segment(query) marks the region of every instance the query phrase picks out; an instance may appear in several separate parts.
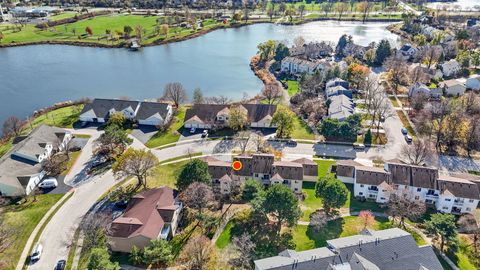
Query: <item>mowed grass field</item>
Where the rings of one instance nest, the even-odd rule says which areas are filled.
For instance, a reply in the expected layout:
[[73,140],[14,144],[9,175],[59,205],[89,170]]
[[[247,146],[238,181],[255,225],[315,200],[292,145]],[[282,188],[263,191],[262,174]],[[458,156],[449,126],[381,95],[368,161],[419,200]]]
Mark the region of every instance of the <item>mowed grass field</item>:
[[[118,33],[123,33],[124,27],[128,25],[134,30],[129,36],[135,36],[135,28],[140,25],[143,29],[142,43],[147,44],[159,39],[165,39],[165,36],[157,35],[155,30],[159,16],[149,16],[122,14],[114,14],[112,15],[105,15],[79,21],[73,23],[60,25],[43,30],[37,28],[33,25],[27,25],[20,31],[15,30],[12,25],[6,25],[0,26],[0,30],[4,36],[2,44],[15,42],[16,43],[24,43],[46,41],[50,41],[93,42],[103,44],[117,44],[126,41],[123,39],[119,39],[115,41],[108,40],[106,33],[108,29],[114,36]],[[167,38],[180,37],[187,36],[196,32],[196,30],[170,26]],[[208,29],[219,25],[215,20],[204,20],[204,29]],[[93,31],[91,36],[85,35],[87,26]],[[54,19],[75,15],[69,14],[59,14]]]

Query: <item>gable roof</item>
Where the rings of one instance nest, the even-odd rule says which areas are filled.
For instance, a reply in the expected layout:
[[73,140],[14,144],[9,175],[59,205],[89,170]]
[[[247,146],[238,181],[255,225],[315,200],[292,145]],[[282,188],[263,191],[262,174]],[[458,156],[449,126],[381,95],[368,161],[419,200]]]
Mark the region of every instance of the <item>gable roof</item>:
[[153,102],[141,102],[135,117],[136,120],[145,120],[158,113],[162,118],[164,120],[165,120],[168,114],[171,105],[167,103]]
[[143,236],[152,239],[156,239],[159,235],[165,223],[171,221],[171,217],[173,213],[179,206],[175,205],[176,191],[168,187],[159,187],[161,188],[152,189],[144,191],[138,194],[131,199],[124,214],[113,221],[111,225],[111,229],[109,235],[113,237],[128,238],[139,236]]
[[440,175],[438,179],[438,188],[442,194],[448,191],[455,197],[471,199],[480,200],[480,195],[479,188],[477,184],[468,180],[456,177],[444,175]]
[[301,164],[293,162],[285,161],[275,161],[273,164],[273,171],[278,174],[284,179],[295,180],[302,180],[303,178],[303,167]]
[[45,153],[45,148],[48,143],[53,145],[58,141],[62,141],[67,133],[64,129],[53,127],[46,125],[40,125],[33,130],[30,134],[14,145],[12,149],[0,158],[0,183],[6,184],[6,185],[25,188],[28,183],[30,176],[40,173],[42,170],[41,165],[38,161],[39,156]]
[[111,109],[113,109],[118,112],[130,107],[135,111],[136,111],[140,103],[139,101],[122,100],[116,99],[106,99],[96,98],[90,103],[86,103],[80,114],[83,114],[89,111],[93,111],[94,115],[98,118],[107,118]]
[[[205,104],[204,104],[195,104],[194,106],[186,111],[185,120],[186,121],[193,119],[197,119],[204,123],[214,123],[218,113],[227,109],[234,105]],[[247,122],[257,122],[263,119],[267,116],[273,117],[273,115],[277,109],[277,105],[259,104],[241,104],[239,105],[247,110]]]
[[307,270],[354,269],[370,270],[385,269],[391,270],[420,269],[422,267],[432,270],[441,270],[443,269],[435,254],[431,246],[426,246],[418,247],[414,239],[409,233],[397,228],[378,231],[368,231],[363,234],[329,240],[327,241],[328,247],[320,248],[298,252],[291,250],[287,250],[276,256],[255,261],[256,270],[289,270],[293,269],[300,270]]
[[232,169],[230,163],[225,161],[220,160],[214,157],[209,156],[199,158],[208,164],[208,171],[212,178],[213,179],[220,179],[226,175],[232,174],[231,173]]
[[436,181],[438,177],[438,171],[436,168],[419,166],[406,164],[399,162],[393,161],[387,162],[387,167],[392,176],[392,181],[394,184],[405,185],[424,188],[432,189],[436,189]]
[[276,111],[277,107],[276,105],[260,104],[241,104],[246,110],[247,108],[247,121],[251,123],[252,122],[258,122],[263,119],[267,116],[269,116],[273,117],[273,115]]
[[373,185],[377,186],[384,182],[390,183],[390,173],[386,171],[382,168],[375,167],[361,166],[356,166],[355,168],[356,170],[355,175],[356,179],[356,183],[362,184]]

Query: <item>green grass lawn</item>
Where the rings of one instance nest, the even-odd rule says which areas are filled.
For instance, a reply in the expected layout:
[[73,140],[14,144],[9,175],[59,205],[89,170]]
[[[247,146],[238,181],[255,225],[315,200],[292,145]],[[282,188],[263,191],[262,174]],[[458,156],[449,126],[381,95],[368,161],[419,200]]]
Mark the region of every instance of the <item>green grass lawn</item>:
[[215,243],[216,247],[220,249],[222,249],[229,245],[231,241],[232,236],[231,235],[231,231],[235,224],[235,222],[234,220],[230,220],[227,224]]
[[172,121],[172,123],[168,129],[164,131],[160,131],[153,136],[145,145],[150,148],[155,148],[166,144],[173,143],[178,141],[180,137],[180,133],[183,126],[186,111],[187,107],[180,107],[177,113]]
[[13,139],[11,139],[2,144],[0,144],[0,157],[1,157],[9,151],[13,146],[12,141],[13,143]]
[[[296,250],[299,251],[321,247],[325,247],[327,245],[326,240],[355,235],[359,233],[364,228],[360,218],[354,216],[350,216],[328,222],[324,228],[318,232],[314,231],[310,226],[302,225],[298,225],[294,228],[293,235],[293,239],[296,244]],[[386,229],[392,227],[391,222],[385,218],[375,218],[375,221],[370,228],[376,230]]]
[[[168,37],[157,35],[155,28],[159,16],[147,16],[124,14],[111,14],[82,20],[72,23],[60,25],[43,30],[37,28],[33,25],[28,25],[22,28],[21,31],[16,30],[10,25],[4,25],[0,26],[0,30],[4,35],[3,43],[9,43],[13,42],[20,43],[24,43],[46,41],[61,41],[84,42],[91,42],[105,44],[119,44],[126,41],[123,39],[118,39],[114,41],[107,40],[106,30],[108,30],[117,37],[117,32],[123,32],[124,26],[128,25],[135,29],[136,26],[141,26],[143,29],[142,43],[145,44],[151,43],[157,40],[169,39],[187,36],[191,35],[197,32],[192,29],[188,29],[177,27],[170,27]],[[204,21],[204,25],[203,29],[207,30],[216,27],[223,26],[222,24],[210,19]],[[87,37],[85,29],[91,27],[93,34]],[[53,19],[59,19],[73,14],[61,14]],[[130,36],[136,36],[135,31]]]
[[287,81],[288,89],[288,93],[290,97],[291,97],[296,94],[299,90],[299,82],[294,80],[289,80]]
[[[32,123],[33,128],[34,128],[42,124],[46,124],[48,125],[55,126],[63,128],[72,128],[74,123],[78,121],[80,113],[84,105],[73,105],[75,106],[70,106],[62,108],[57,109],[41,115],[33,120]],[[30,129],[30,124],[26,126]]]
[[397,113],[403,125],[408,131],[408,132],[411,136],[415,136],[415,132],[409,122],[406,115],[402,112],[404,111],[397,111]]
[[[303,181],[302,191],[306,198],[301,202],[302,215],[301,220],[304,221],[308,221],[311,213],[323,206],[321,198],[315,197],[315,182],[309,182]],[[318,175],[320,179],[330,173],[331,168],[336,162],[335,160],[314,160],[318,165]]]
[[160,165],[153,169],[152,175],[148,177],[147,181],[148,187],[152,188],[162,186],[167,186],[175,188],[176,180],[177,176],[180,174],[181,170],[185,164],[189,162],[188,159],[187,161],[183,161],[176,163],[165,165]]
[[9,205],[1,208],[1,212],[4,219],[4,223],[5,225],[16,229],[15,234],[11,236],[12,245],[9,246],[6,251],[0,254],[0,261],[6,263],[6,269],[14,269],[19,259],[25,245],[32,231],[50,208],[64,195],[62,194],[48,194],[46,195],[37,195],[37,202],[33,202],[33,198],[29,198],[29,202],[18,205]]
[[74,165],[76,160],[77,160],[81,153],[81,151],[74,151],[76,152],[71,152],[69,155],[69,159],[67,163],[67,168],[61,174],[62,176],[66,176],[70,170],[73,165]]
[[293,132],[291,136],[294,139],[296,139],[315,140],[315,136],[313,132],[309,126],[299,117],[296,117],[294,121],[294,128]]
[[48,19],[54,21],[60,20],[63,19],[71,18],[78,14],[77,12],[64,12],[57,15],[49,16]]
[[474,262],[470,258],[470,256],[473,257],[475,252],[471,244],[471,242],[466,236],[460,235],[458,238],[459,247],[455,254],[451,254],[448,251],[446,255],[462,270],[472,270],[479,269],[480,265],[475,266]]
[[396,98],[394,97],[389,97],[389,98],[392,103],[394,107],[400,107],[400,106]]

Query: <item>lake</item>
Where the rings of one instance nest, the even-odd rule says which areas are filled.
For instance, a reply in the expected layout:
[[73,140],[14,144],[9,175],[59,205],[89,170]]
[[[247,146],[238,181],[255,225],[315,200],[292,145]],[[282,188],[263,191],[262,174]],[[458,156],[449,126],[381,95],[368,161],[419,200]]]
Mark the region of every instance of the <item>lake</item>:
[[245,93],[253,98],[262,88],[262,82],[255,77],[249,66],[250,58],[257,52],[256,45],[269,39],[291,41],[298,36],[303,36],[306,41],[321,40],[336,42],[342,34],[351,35],[356,43],[364,45],[386,38],[393,42],[398,43],[398,37],[386,30],[387,23],[365,23],[323,21],[294,26],[286,26],[270,24],[259,24],[233,29],[221,29],[197,38],[170,44],[144,48],[138,52],[132,52],[125,49],[116,49],[81,47],[58,45],[40,45],[0,49],[0,124],[10,115],[24,118],[37,109],[45,107],[57,102],[85,97],[105,97],[109,98],[127,96],[136,99],[158,98],[162,95],[164,85],[169,82],[181,82],[191,94],[195,87],[200,87],[205,96],[226,95],[234,99],[240,99]]

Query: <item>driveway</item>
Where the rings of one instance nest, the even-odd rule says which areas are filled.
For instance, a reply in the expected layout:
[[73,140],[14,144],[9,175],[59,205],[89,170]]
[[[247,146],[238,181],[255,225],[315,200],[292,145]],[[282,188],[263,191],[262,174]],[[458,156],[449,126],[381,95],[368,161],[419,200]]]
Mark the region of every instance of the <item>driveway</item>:
[[153,136],[159,131],[158,128],[157,128],[153,126],[139,125],[138,128],[133,129],[131,133],[131,135],[140,141],[144,144]]

